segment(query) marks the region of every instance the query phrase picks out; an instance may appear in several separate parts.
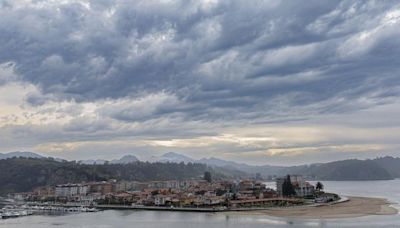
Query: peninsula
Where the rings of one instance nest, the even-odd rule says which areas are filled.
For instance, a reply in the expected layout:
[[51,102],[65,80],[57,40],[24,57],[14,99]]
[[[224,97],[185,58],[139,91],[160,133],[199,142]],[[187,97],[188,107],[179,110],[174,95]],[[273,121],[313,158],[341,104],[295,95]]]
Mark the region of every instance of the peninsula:
[[331,204],[323,204],[316,206],[303,206],[280,208],[269,208],[269,209],[253,211],[227,212],[228,214],[245,215],[262,215],[278,217],[285,217],[305,219],[331,219],[350,218],[374,215],[393,215],[398,213],[398,210],[391,206],[391,203],[385,199],[379,198],[374,198],[350,196],[347,201]]
[[396,214],[397,210],[391,206],[385,199],[360,197],[341,197],[337,194],[325,192],[323,184],[319,181],[314,185],[308,182],[300,175],[292,175],[276,178],[276,189],[269,188],[261,181],[253,179],[243,180],[213,180],[210,172],[205,172],[203,178],[197,179],[140,182],[134,181],[120,181],[114,180],[95,182],[72,183],[38,187],[31,192],[9,194],[10,198],[31,209],[42,208],[49,210],[62,207],[88,207],[102,210],[115,209],[174,211],[191,212],[216,212],[231,213],[241,215],[265,215],[270,216],[317,219],[324,218],[344,218],[371,215],[383,215]]

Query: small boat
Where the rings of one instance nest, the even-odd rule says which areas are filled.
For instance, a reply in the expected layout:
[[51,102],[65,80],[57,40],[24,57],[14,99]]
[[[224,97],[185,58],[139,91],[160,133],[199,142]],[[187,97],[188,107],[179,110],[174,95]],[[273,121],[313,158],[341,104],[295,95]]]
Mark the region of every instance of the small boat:
[[20,216],[21,215],[17,212],[6,212],[4,213],[3,213],[2,217],[3,219],[12,218],[16,218]]
[[69,213],[70,212],[74,212],[78,211],[78,208],[72,207],[70,208],[68,208]]
[[23,210],[19,212],[20,216],[27,216],[28,215],[28,211],[24,210]]
[[98,212],[99,210],[95,208],[87,208],[87,212]]
[[98,212],[98,209],[97,209],[93,207],[89,207],[81,206],[80,211],[83,212]]

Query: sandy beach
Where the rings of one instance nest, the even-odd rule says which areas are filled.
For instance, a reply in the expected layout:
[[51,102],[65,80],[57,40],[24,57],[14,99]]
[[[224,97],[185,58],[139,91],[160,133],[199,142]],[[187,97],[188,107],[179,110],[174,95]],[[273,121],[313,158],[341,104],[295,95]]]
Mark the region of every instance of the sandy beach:
[[385,199],[379,198],[353,197],[347,197],[350,199],[348,201],[335,204],[318,206],[305,206],[286,208],[274,208],[263,210],[256,211],[236,212],[227,212],[229,213],[247,215],[264,215],[280,217],[303,218],[309,219],[332,218],[348,218],[365,216],[370,215],[392,215],[398,213],[397,209],[391,207],[389,202]]

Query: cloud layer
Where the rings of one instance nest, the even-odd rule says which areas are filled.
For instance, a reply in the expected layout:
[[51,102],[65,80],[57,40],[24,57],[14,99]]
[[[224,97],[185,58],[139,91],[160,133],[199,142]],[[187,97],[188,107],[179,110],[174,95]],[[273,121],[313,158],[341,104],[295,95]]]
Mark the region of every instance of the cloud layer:
[[[25,148],[48,153],[55,151],[61,156],[77,159],[81,156],[77,151],[87,151],[87,156],[111,156],[115,153],[134,151],[145,154],[169,150],[175,150],[197,156],[218,156],[249,161],[282,162],[288,154],[296,161],[298,153],[319,161],[328,153],[331,159],[339,159],[347,156],[372,155],[395,152],[398,148],[390,134],[399,134],[399,125],[392,125],[396,117],[385,118],[382,110],[399,111],[400,78],[398,74],[400,66],[400,4],[396,1],[310,1],[306,3],[293,1],[224,1],[212,0],[194,1],[180,0],[144,1],[136,0],[96,1],[68,0],[62,1],[0,0],[0,88],[1,94],[0,131],[2,150]],[[366,132],[382,131],[390,140],[358,134],[361,128]],[[111,145],[108,150],[95,153],[97,145]],[[348,131],[346,137],[335,137],[338,128]],[[375,115],[377,119],[358,121],[367,115]],[[302,136],[311,140],[304,142],[291,138]],[[306,130],[321,132],[324,139]]]

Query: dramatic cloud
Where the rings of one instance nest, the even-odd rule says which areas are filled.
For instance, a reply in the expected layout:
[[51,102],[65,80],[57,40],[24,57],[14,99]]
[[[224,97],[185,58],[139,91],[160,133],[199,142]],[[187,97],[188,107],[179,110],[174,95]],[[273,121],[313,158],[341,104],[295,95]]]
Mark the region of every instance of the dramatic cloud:
[[23,149],[34,150],[52,155],[76,159],[95,156],[112,157],[116,154],[134,152],[145,155],[174,150],[196,157],[213,156],[263,163],[302,162],[393,154],[397,153],[400,128],[395,112],[400,111],[400,38],[400,3],[396,1],[306,1],[268,1],[170,0],[155,1],[127,0],[67,0],[63,1],[41,0],[0,0],[0,139],[1,151]]

